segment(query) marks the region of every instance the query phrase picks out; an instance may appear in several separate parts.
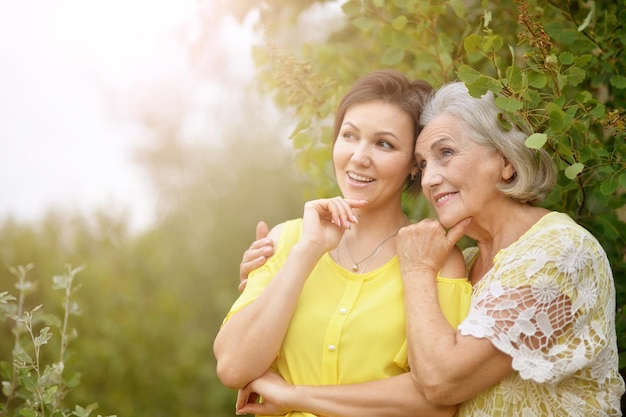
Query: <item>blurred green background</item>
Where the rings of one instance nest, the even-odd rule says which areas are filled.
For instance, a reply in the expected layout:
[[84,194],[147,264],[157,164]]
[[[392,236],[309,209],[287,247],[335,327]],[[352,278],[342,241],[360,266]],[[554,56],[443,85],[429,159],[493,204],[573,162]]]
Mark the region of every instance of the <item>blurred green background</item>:
[[[62,315],[62,294],[52,290],[52,276],[64,273],[66,264],[86,267],[75,277],[81,287],[73,297],[82,313],[69,319],[77,337],[70,342],[66,374],[81,373],[81,381],[66,400],[68,408],[98,402],[98,415],[179,417],[234,416],[234,392],[223,387],[216,378],[212,342],[224,315],[237,296],[240,257],[253,239],[257,221],[263,219],[271,225],[300,214],[309,189],[306,177],[296,170],[288,135],[297,122],[290,113],[281,112],[255,88],[250,47],[251,24],[236,22],[217,1],[186,1],[190,11],[169,33],[163,30],[152,39],[141,39],[152,33],[143,20],[158,24],[177,8],[176,2],[135,0],[110,2],[61,0],[46,2],[30,0],[22,6],[3,4],[5,35],[12,14],[22,20],[11,24],[22,29],[12,37],[17,53],[8,61],[3,86],[16,80],[5,79],[11,74],[30,77],[19,92],[0,101],[6,118],[38,83],[63,82],[62,94],[47,98],[43,90],[33,96],[38,101],[63,108],[61,124],[77,124],[82,136],[75,147],[67,146],[67,139],[55,137],[55,121],[31,108],[28,123],[45,128],[42,146],[29,145],[33,157],[3,177],[5,206],[23,194],[33,193],[26,176],[33,174],[42,185],[56,173],[33,163],[38,155],[58,166],[65,163],[64,155],[81,162],[83,169],[107,156],[80,152],[88,147],[106,149],[96,141],[113,141],[121,138],[88,136],[92,131],[73,109],[90,103],[75,103],[70,82],[27,66],[19,58],[49,47],[54,49],[34,59],[38,62],[52,56],[50,72],[59,65],[54,56],[84,62],[83,48],[121,62],[96,63],[94,79],[109,123],[133,125],[129,139],[132,159],[148,185],[154,206],[145,219],[134,221],[137,211],[118,200],[81,210],[61,192],[48,207],[37,207],[38,216],[25,218],[20,212],[4,214],[0,222],[0,291],[18,295],[9,266],[35,264],[28,277],[38,285],[25,301],[28,310],[42,303],[44,312]],[[0,125],[2,147],[5,157],[24,142],[31,128],[25,123],[13,137]],[[11,361],[13,320],[0,321],[0,361]],[[44,363],[58,361],[59,330],[52,327],[53,337],[43,348]],[[144,46],[164,55],[155,63],[168,69],[130,59],[133,54],[146,61]],[[115,83],[116,72],[137,65],[139,74]],[[105,176],[118,176],[124,167],[112,164],[100,168]],[[75,169],[73,177],[88,176],[86,170]],[[66,194],[80,193],[68,181]],[[75,32],[54,29],[65,25],[75,28]],[[6,192],[13,183],[22,192]],[[105,51],[106,46],[121,49],[115,53]],[[175,43],[177,55],[169,51]]]

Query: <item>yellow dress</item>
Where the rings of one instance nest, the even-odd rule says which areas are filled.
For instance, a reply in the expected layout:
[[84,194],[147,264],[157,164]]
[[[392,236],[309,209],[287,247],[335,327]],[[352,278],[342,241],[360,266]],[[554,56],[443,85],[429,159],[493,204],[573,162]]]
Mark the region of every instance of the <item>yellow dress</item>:
[[[542,218],[517,241],[497,254],[492,269],[474,286],[470,311],[466,319],[459,327],[462,334],[488,339],[500,350],[513,358],[514,373],[497,384],[460,406],[457,417],[535,416],[562,417],[621,416],[620,399],[624,391],[624,383],[618,372],[618,359],[615,326],[615,290],[611,269],[605,253],[596,239],[564,213],[551,212]],[[464,250],[467,265],[471,265],[478,254],[477,247]]]
[[[289,383],[299,385],[351,384],[377,380],[405,373],[409,371],[405,332],[405,316],[401,275],[397,258],[393,258],[383,266],[370,272],[359,274],[340,268],[327,253],[320,260],[306,282],[279,353],[272,367]],[[302,221],[298,219],[286,222],[274,255],[265,265],[251,274],[246,287],[227,315],[226,320],[258,297],[284,263],[292,246],[300,239]],[[438,285],[442,307],[449,321],[456,327],[467,313],[471,292],[471,286],[467,279],[453,279],[439,278]],[[307,413],[294,412],[288,416],[311,416]]]

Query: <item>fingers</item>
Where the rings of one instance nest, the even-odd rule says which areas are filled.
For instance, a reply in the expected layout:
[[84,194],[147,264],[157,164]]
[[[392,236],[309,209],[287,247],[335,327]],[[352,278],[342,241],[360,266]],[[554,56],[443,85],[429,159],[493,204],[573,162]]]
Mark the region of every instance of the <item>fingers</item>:
[[256,227],[256,239],[257,241],[267,237],[269,233],[269,228],[267,224],[263,221],[259,221]]
[[273,240],[267,237],[269,233],[269,226],[263,221],[259,221],[256,227],[256,239],[244,253],[240,267],[240,283],[238,288],[240,292],[244,289],[246,284],[248,275],[254,270],[258,268],[264,264],[268,258],[274,254]]
[[318,211],[321,218],[327,218],[332,223],[340,227],[340,228],[349,229],[351,224],[356,224],[359,220],[352,209],[364,207],[368,201],[362,200],[346,199],[342,197],[333,197],[335,198],[316,200],[310,202],[305,205],[305,210],[307,206]]
[[[250,273],[261,266],[266,262],[267,258],[273,254],[273,247],[270,246],[255,250],[249,249],[245,252],[244,257],[240,265],[240,282],[247,279]],[[253,258],[250,260],[246,259]]]
[[[240,285],[246,280],[251,272],[260,267],[267,261],[268,257],[272,255],[274,251],[272,246],[268,246],[257,250],[248,249],[244,255],[244,259],[240,265]],[[259,253],[261,254],[250,260],[246,261],[246,259]]]
[[251,412],[246,410],[246,406],[252,404],[256,404],[260,396],[247,387],[244,388],[239,390],[237,395],[236,404],[236,414],[239,415],[248,414]]
[[467,227],[471,221],[471,218],[465,218],[450,228],[447,233],[448,242],[453,246],[457,243],[460,238],[464,235]]

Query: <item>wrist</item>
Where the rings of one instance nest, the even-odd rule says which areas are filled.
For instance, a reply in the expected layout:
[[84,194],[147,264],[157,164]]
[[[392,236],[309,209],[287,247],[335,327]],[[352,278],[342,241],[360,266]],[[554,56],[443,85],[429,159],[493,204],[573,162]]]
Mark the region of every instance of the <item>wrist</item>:
[[301,411],[305,412],[309,409],[306,404],[307,396],[307,391],[306,386],[296,385],[291,385],[286,396],[285,401],[287,404],[289,409],[293,411]]
[[309,260],[313,262],[317,262],[327,251],[326,249],[312,242],[306,241],[299,241],[291,248],[291,253],[296,254],[301,261]]
[[409,267],[401,268],[401,274],[403,279],[408,281],[413,280],[422,280],[435,279],[437,275],[436,269],[430,266],[421,264],[419,265],[413,265]]

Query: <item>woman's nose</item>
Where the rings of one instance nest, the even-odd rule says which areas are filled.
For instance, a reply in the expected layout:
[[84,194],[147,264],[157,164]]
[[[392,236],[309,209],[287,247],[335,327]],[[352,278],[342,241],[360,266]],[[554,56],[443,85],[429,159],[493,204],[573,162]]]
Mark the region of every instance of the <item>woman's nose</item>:
[[441,183],[442,179],[442,176],[438,169],[434,166],[427,166],[422,168],[421,173],[421,184],[423,188],[430,188],[437,185]]
[[362,165],[366,165],[370,163],[371,157],[371,149],[365,141],[360,141],[355,147],[354,151],[352,155],[352,159],[356,162]]

